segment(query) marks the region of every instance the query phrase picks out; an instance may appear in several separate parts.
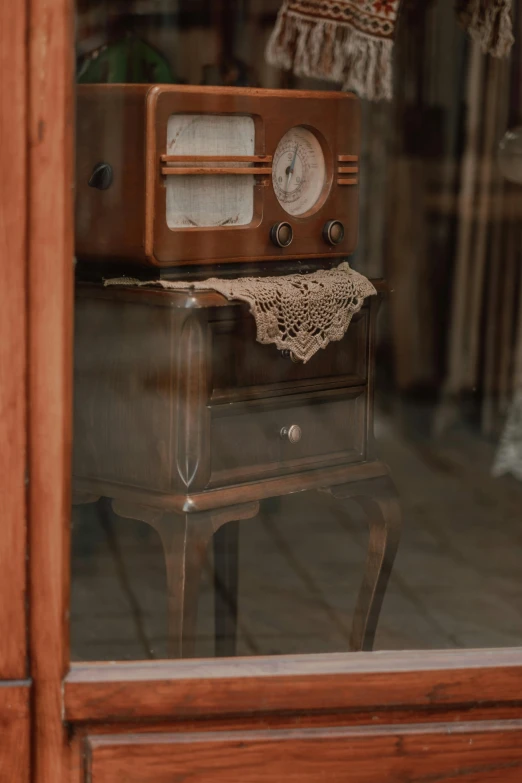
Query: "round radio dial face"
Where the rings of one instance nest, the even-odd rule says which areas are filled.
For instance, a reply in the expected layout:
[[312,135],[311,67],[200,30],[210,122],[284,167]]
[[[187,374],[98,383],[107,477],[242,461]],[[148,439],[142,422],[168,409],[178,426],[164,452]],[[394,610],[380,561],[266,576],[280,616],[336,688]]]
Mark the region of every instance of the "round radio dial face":
[[315,134],[307,128],[300,126],[296,126],[288,131],[282,138],[277,147],[274,155],[272,171],[273,185],[276,197],[283,208],[289,215],[298,216],[313,211],[319,207],[326,179],[326,164],[323,150],[319,141]]

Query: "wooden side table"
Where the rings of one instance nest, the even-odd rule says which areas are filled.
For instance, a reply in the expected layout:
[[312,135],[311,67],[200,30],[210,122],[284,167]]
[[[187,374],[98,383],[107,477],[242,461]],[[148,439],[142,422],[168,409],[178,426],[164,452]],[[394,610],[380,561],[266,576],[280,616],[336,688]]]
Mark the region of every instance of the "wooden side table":
[[77,289],[75,339],[74,476],[75,503],[84,503],[106,496],[118,516],[145,521],[156,529],[162,541],[167,569],[170,654],[174,657],[193,657],[200,579],[208,544],[214,539],[216,579],[221,588],[216,597],[216,654],[233,655],[237,609],[237,522],[255,518],[263,500],[306,490],[326,490],[341,500],[357,500],[367,513],[370,532],[367,560],[352,627],[351,650],[371,650],[385,591],[400,537],[401,517],[397,496],[386,466],[373,457],[373,400],[375,320],[380,297],[370,298],[352,323],[344,339],[319,352],[307,364],[295,363],[271,346],[263,346],[255,341],[255,322],[245,307],[214,293],[191,293],[139,288],[110,288],[80,284]]

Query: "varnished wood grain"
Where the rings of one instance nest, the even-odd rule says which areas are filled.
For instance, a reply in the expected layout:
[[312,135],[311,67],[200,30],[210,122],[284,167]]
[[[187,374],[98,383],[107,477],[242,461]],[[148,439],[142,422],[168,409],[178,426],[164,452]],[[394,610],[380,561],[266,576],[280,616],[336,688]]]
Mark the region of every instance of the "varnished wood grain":
[[[354,252],[357,238],[358,193],[335,188],[337,149],[358,149],[360,132],[358,100],[344,93],[259,90],[156,85],[83,85],[78,88],[77,205],[77,256],[85,262],[108,260],[127,264],[131,261],[168,268],[186,264],[199,265],[291,260],[295,258],[340,257]],[[294,221],[294,241],[286,248],[279,248],[270,241],[270,227],[290,218],[277,200],[270,182],[262,178],[270,176],[271,168],[226,168],[226,174],[255,176],[253,220],[249,225],[170,229],[167,224],[165,176],[218,173],[220,167],[212,169],[193,166],[186,170],[160,165],[173,157],[166,155],[165,142],[168,118],[173,112],[251,115],[256,125],[256,148],[253,163],[268,163],[281,138],[295,124],[315,127],[326,157],[326,181],[321,203],[313,214]],[[89,186],[88,182],[94,166],[101,161],[109,163],[114,171],[113,184],[104,191]],[[322,234],[325,221],[336,218],[345,224],[345,234],[342,243],[334,247],[325,244]]]
[[[129,85],[122,91],[101,90],[78,85],[76,92],[77,109],[75,136],[76,158],[76,211],[75,246],[78,257],[96,255],[104,246],[107,250],[107,236],[111,239],[112,250],[128,261],[141,257],[143,245],[143,218],[145,206],[145,192],[140,185],[145,175],[144,143],[145,121],[143,106],[144,87]],[[105,191],[94,191],[88,184],[94,165],[100,162],[109,162],[113,170],[113,184]],[[134,194],[131,200],[125,199],[128,192]]]
[[[363,385],[367,378],[368,368],[366,351],[369,338],[369,311],[377,302],[373,299],[354,317],[344,339],[330,344],[318,352],[308,363],[294,362],[271,345],[262,345],[256,341],[256,328],[254,320],[246,308],[231,307],[215,309],[209,324],[212,334],[212,401],[217,403],[234,402],[247,399],[277,396],[309,390]],[[246,342],[250,345],[247,352],[243,348]]]
[[[70,272],[72,261],[70,202],[70,77],[73,72],[71,6],[63,0],[35,0],[31,5],[31,170],[29,179],[31,212],[30,371],[31,565],[31,651],[35,690],[34,780],[38,783],[65,782],[67,740],[63,729],[61,677],[67,666],[66,634],[68,554],[68,411],[70,367]],[[322,656],[290,663],[284,660],[190,663],[187,669],[157,664],[134,668],[134,677],[124,677],[120,665],[88,668],[92,679],[73,671],[66,685],[67,709],[79,720],[98,720],[180,716],[223,716],[223,712],[300,710],[306,713],[331,708],[344,711],[354,705],[410,705],[499,704],[499,712],[520,702],[520,650],[475,653],[413,654],[336,657],[337,664]],[[364,732],[348,740],[345,728],[339,736],[326,735],[254,736],[227,737],[227,750],[257,754],[268,740],[286,749],[285,742],[293,740],[296,763],[290,773],[306,777],[310,738],[322,743],[342,743],[348,755],[339,752],[339,745],[323,756],[325,767],[311,769],[316,775],[326,769],[339,776],[339,761],[343,761],[344,780],[354,761],[371,774],[376,771],[375,759],[382,759],[381,771],[396,774],[397,780],[414,779],[420,758],[424,780],[464,780],[468,783],[519,780],[520,726],[466,727],[456,739],[449,726],[426,730]],[[2,780],[24,781],[29,753],[19,733],[20,721],[11,714],[0,739],[10,743],[7,772],[0,766]],[[267,769],[275,777],[288,776],[288,754],[262,756],[263,763],[247,769]],[[148,753],[146,764],[158,763],[146,780],[158,780],[165,771],[161,754]],[[142,764],[131,770],[127,750],[124,772],[142,774]],[[77,751],[73,780],[80,780],[81,756]],[[209,779],[206,754],[196,772]],[[109,742],[109,763],[118,761]],[[193,770],[199,758],[193,753],[188,760]],[[398,757],[402,766],[385,768]],[[223,767],[226,773],[230,753],[226,752]],[[26,701],[18,714],[26,717]],[[223,752],[219,735],[216,752]],[[426,737],[431,738],[428,750],[424,751]],[[136,745],[132,737],[125,745]]]
[[209,374],[210,333],[208,329],[206,313],[185,311],[183,318],[175,317],[172,361],[177,371],[175,382],[172,388],[169,402],[172,407],[171,420],[177,424],[174,437],[177,444],[176,453],[171,455],[171,459],[175,462],[177,469],[171,479],[171,487],[177,486],[179,480],[185,491],[202,489],[206,486],[210,473],[210,453],[208,440],[210,425],[210,411],[208,407],[211,380]]
[[356,605],[350,640],[350,649],[354,651],[372,650],[379,617],[387,585],[393,566],[401,534],[402,518],[399,500],[396,489],[390,477],[384,477],[371,481],[335,486],[327,490],[338,499],[351,499],[357,502],[365,512],[369,528],[369,543],[362,583]]
[[[375,371],[368,376],[367,388],[366,421],[366,451],[367,459],[371,461],[377,457],[374,429],[374,403],[376,376]],[[383,299],[383,292],[381,288],[377,286],[378,296],[372,302],[370,308],[368,330],[370,335],[376,335],[378,313]],[[376,338],[366,340],[366,367],[376,367]]]
[[74,721],[104,720],[125,721],[138,717],[168,720],[172,717],[204,717],[252,713],[319,712],[372,709],[385,710],[407,708],[417,710],[455,706],[462,708],[471,707],[522,705],[522,650],[466,650],[363,653],[210,660],[148,663],[90,664],[74,665],[65,682],[65,711],[68,719]]
[[160,511],[156,508],[137,505],[128,502],[115,500],[112,504],[114,512],[125,518],[138,519],[152,526],[158,532],[163,548],[167,579],[168,619],[168,640],[169,656],[175,658],[180,657],[187,658],[194,657],[199,595],[202,572],[209,544],[214,534],[229,523],[253,518],[259,513],[259,503],[252,503],[209,511],[198,514],[176,514]]
[[232,521],[220,528],[213,537],[214,564],[214,581],[215,653],[216,657],[232,657],[236,656],[239,594],[239,543],[240,525],[238,521]]
[[[75,325],[74,474],[76,491],[100,493],[101,489],[88,482],[117,483],[127,488],[171,494],[167,508],[184,512],[190,507],[174,500],[184,492],[194,495],[204,489],[365,460],[369,398],[367,394],[369,343],[373,343],[369,314],[379,302],[372,299],[355,318],[343,340],[331,344],[304,366],[284,358],[274,347],[257,344],[252,316],[238,306],[203,308],[199,306],[200,293],[179,297],[176,292],[164,292],[160,299],[141,288],[142,298],[127,299],[117,287],[100,294],[88,285],[77,292]],[[292,446],[280,439],[281,428],[294,422],[303,426],[303,441]],[[233,505],[240,500],[226,500],[218,505]],[[169,301],[172,307],[156,306]]]
[[[368,479],[388,475],[385,466],[367,463],[367,441],[373,428],[372,397],[374,319],[371,315],[378,303],[372,299],[356,317],[346,336],[306,365],[292,363],[270,348],[256,344],[252,319],[238,307],[200,309],[196,291],[188,302],[171,296],[172,308],[156,307],[157,300],[147,297],[130,302],[120,297],[116,287],[109,296],[97,298],[89,288],[78,291],[76,316],[74,489],[76,497],[103,496],[112,498],[115,511],[133,504],[136,510],[149,506],[144,519],[159,532],[165,554],[168,582],[170,655],[189,658],[193,655],[198,602],[198,588],[207,546],[214,531],[208,516],[242,503],[255,504],[264,498],[347,483],[348,489],[361,481],[377,491],[381,485]],[[352,649],[370,649],[400,533],[391,497],[374,498],[370,520],[370,550],[354,623]],[[300,440],[291,442],[282,435],[291,428],[300,430]]]
[[85,748],[84,738],[80,732],[76,732],[71,736],[69,756],[69,767],[67,779],[68,783],[86,783],[85,778],[85,757],[84,746]]
[[[145,252],[149,261],[160,266],[170,266],[180,263],[198,263],[219,260],[226,264],[233,262],[239,257],[258,261],[269,258],[282,259],[295,255],[305,258],[316,257],[328,251],[331,256],[346,256],[354,251],[357,239],[358,191],[346,192],[333,187],[335,153],[346,145],[357,152],[360,142],[360,111],[357,99],[342,93],[329,92],[330,100],[324,100],[324,93],[308,92],[300,94],[290,90],[282,95],[269,90],[222,92],[219,87],[209,92],[196,87],[179,92],[176,86],[155,86],[147,94],[147,164]],[[326,176],[321,202],[316,211],[294,223],[294,239],[287,248],[276,248],[270,240],[270,229],[273,224],[290,219],[269,184],[260,180],[254,188],[254,216],[251,224],[238,230],[231,227],[208,228],[204,230],[171,230],[167,227],[165,189],[158,171],[157,158],[163,153],[166,123],[173,111],[205,112],[252,115],[256,126],[255,154],[273,154],[280,140],[291,127],[298,125],[314,127],[325,156]],[[346,233],[341,244],[328,248],[322,237],[324,223],[334,217],[343,221]]]
[[26,682],[2,682],[0,686],[0,780],[4,783],[29,783],[30,777],[30,684]]
[[[183,342],[188,339],[190,348],[197,350],[193,336],[199,334],[197,327],[184,329],[184,318],[180,318],[176,329],[170,310],[157,307],[143,307],[119,300],[91,299],[77,297],[75,319],[74,471],[76,476],[105,477],[111,480],[166,491],[176,482],[190,484],[201,465],[196,453],[185,466],[176,464],[174,445],[176,441],[177,419],[173,420],[173,395],[177,365],[172,348],[183,333]],[[196,391],[200,377],[188,373],[183,376],[186,395]],[[195,354],[188,357],[188,370],[197,363]],[[185,431],[197,437],[188,417]],[[180,408],[187,413],[184,396],[180,395]]]
[[69,555],[70,504],[73,263],[73,98],[72,94],[74,67],[73,36],[73,5],[67,0],[34,0],[30,5],[29,63],[30,67],[29,88],[30,92],[29,245],[29,453],[30,639],[31,671],[34,682],[33,713],[33,744],[34,780],[38,783],[64,783],[67,744],[62,718],[62,679],[68,667]]
[[410,781],[461,783],[519,783],[522,775],[522,721],[508,723],[462,724],[429,724],[421,728],[412,726],[372,728],[366,727],[343,729],[310,729],[279,731],[165,734],[94,737],[88,741],[88,783],[112,783],[116,780],[124,780],[128,783],[170,783],[174,776],[196,783],[242,783],[246,780],[252,783],[287,780],[291,783],[315,783],[319,779],[334,783],[344,783],[347,779],[363,783],[404,783]]
[[[365,457],[365,387],[353,387],[348,390],[342,389],[245,402],[212,408],[211,455],[212,471],[210,481],[212,487],[277,476],[338,464],[344,465],[363,461]],[[281,431],[293,425],[299,426],[303,435],[297,444],[281,437]]]
[[175,717],[139,722],[99,721],[94,723],[74,724],[74,734],[76,738],[98,735],[116,735],[131,732],[137,734],[147,734],[161,732],[174,733],[226,731],[244,731],[315,728],[324,729],[357,726],[376,726],[423,725],[433,723],[451,723],[508,721],[521,720],[521,707],[515,703],[503,705],[494,704],[484,705],[456,705],[436,706],[424,709],[408,708],[396,709],[378,708],[354,710],[279,712],[269,713],[254,711],[249,714],[224,715],[205,718],[190,717],[179,720]]
[[2,302],[0,309],[0,444],[0,513],[1,521],[0,546],[0,678],[23,678],[26,673],[26,625],[25,602],[26,512],[25,495],[26,455],[26,316],[25,297],[26,275],[26,248],[27,104],[26,86],[27,74],[26,25],[27,27],[26,2],[13,3],[8,0],[2,0],[0,7],[0,140],[0,287]]

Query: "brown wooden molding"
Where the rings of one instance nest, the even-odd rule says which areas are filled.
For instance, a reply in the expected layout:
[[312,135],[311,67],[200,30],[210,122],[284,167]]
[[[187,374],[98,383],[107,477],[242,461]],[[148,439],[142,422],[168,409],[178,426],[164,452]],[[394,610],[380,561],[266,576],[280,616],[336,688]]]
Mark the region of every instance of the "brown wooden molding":
[[493,705],[499,703],[522,705],[522,649],[496,649],[492,650],[475,650],[356,653],[168,662],[75,664],[65,681],[65,714],[69,721],[126,721],[136,718],[163,720],[177,718],[228,716],[253,713],[329,712],[355,710],[425,709]]
[[214,162],[218,163],[239,162],[249,163],[248,162],[263,164],[266,163],[271,163],[273,159],[272,155],[219,155],[171,155],[165,154],[160,156],[160,160],[165,163]]
[[195,783],[239,783],[262,780],[286,780],[290,783],[314,783],[319,777],[332,783],[344,783],[347,779],[369,783],[415,781],[457,783],[464,780],[475,783],[498,780],[504,783],[518,783],[522,772],[522,721],[508,723],[497,722],[456,724],[444,723],[425,725],[421,730],[413,725],[372,727],[322,728],[279,730],[154,733],[88,737],[85,746],[88,775],[91,783],[112,783],[117,780],[141,783],[152,780],[158,783],[171,783],[174,769],[179,779],[189,779]]
[[291,492],[325,488],[348,481],[361,481],[389,474],[387,468],[382,462],[375,461],[356,465],[343,465],[298,473],[268,479],[239,486],[217,488],[198,493],[180,494],[147,491],[140,488],[124,487],[116,483],[94,479],[82,478],[73,479],[74,491],[89,494],[98,494],[115,499],[121,498],[137,504],[156,507],[180,513],[192,513],[257,501]]
[[[280,91],[257,89],[167,85],[90,85],[77,87],[77,110],[76,255],[85,266],[97,262],[145,264],[170,270],[179,265],[207,266],[215,262],[227,267],[239,262],[289,261],[293,259],[342,258],[354,252],[357,240],[358,190],[335,187],[338,166],[358,156],[338,154],[346,148],[357,151],[360,145],[359,100],[342,92]],[[274,155],[283,136],[296,124],[313,128],[324,151],[325,177],[321,194],[314,206],[294,223],[293,242],[282,247],[269,241],[270,231],[286,214],[270,181]],[[239,216],[232,214],[222,225],[196,227],[188,214],[185,226],[169,226],[166,186],[172,178],[191,176],[206,177],[252,178],[252,211],[245,225],[235,225]],[[210,149],[197,148],[204,154],[169,155],[166,143],[169,118],[173,113],[251,116],[255,127],[254,145],[246,156],[212,155]],[[93,187],[92,175],[100,161],[97,143],[103,137],[103,161],[111,166],[114,175],[109,188]],[[327,246],[322,235],[325,222],[334,218],[344,223],[344,232],[338,244]],[[122,153],[120,127],[127,127]]]
[[179,387],[179,403],[176,411],[177,423],[177,437],[180,444],[176,466],[177,472],[183,487],[201,488],[207,483],[210,472],[209,456],[205,451],[205,437],[209,424],[210,414],[205,404],[209,396],[206,362],[201,359],[205,354],[208,337],[205,318],[196,313],[192,313],[183,322],[177,335],[177,371]]
[[170,167],[166,166],[161,168],[161,172],[163,176],[167,176],[174,175],[183,176],[222,175],[243,175],[268,176],[272,174],[272,167],[252,167],[248,168],[220,167],[178,167]]
[[0,682],[0,777],[3,783],[29,783],[30,777],[30,759],[31,755],[30,742],[30,707],[31,685],[30,681]]
[[62,680],[69,666],[69,609],[71,501],[70,497],[72,402],[72,373],[74,220],[73,215],[73,137],[75,106],[73,98],[74,61],[74,8],[70,0],[33,0],[29,6],[28,44],[30,110],[29,114],[30,156],[27,186],[29,195],[28,340],[30,361],[28,420],[29,511],[30,661],[33,684],[32,707],[32,779],[41,783],[65,783],[68,772],[68,750],[66,730],[63,723]]
[[27,19],[26,4],[3,2],[2,7],[2,22],[0,26],[0,153],[2,176],[0,182],[0,245],[2,249],[0,264],[0,289],[3,294],[0,312],[0,494],[1,502],[0,579],[0,678],[8,679],[21,678],[27,675],[26,602],[26,489],[27,345],[26,322],[27,248],[27,78]]

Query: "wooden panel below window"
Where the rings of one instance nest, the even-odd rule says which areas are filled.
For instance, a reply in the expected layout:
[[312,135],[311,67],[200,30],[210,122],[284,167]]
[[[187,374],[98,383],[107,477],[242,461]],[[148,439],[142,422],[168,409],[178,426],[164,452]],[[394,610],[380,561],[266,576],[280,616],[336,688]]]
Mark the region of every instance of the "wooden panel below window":
[[29,739],[30,713],[29,708],[30,686],[27,682],[7,683],[0,683],[0,782],[5,783],[28,783],[30,768],[30,750]]
[[0,571],[0,678],[9,680],[26,677],[26,537],[26,380],[27,370],[26,339],[26,279],[27,227],[26,215],[27,145],[26,129],[27,125],[27,53],[25,44],[27,35],[26,3],[2,2],[1,7],[0,44],[0,165],[2,173],[0,181],[0,287],[2,294],[0,313],[0,504],[1,512]]
[[187,783],[284,783],[316,783],[320,780],[330,783],[413,783],[443,781],[447,783],[487,783],[491,782],[518,783],[522,778],[522,721],[501,723],[429,724],[421,726],[373,727],[201,733],[97,736],[87,741],[87,783],[152,783],[170,783],[183,780]]

